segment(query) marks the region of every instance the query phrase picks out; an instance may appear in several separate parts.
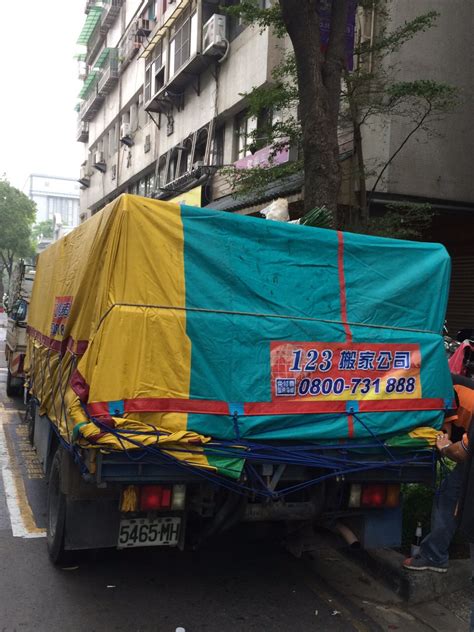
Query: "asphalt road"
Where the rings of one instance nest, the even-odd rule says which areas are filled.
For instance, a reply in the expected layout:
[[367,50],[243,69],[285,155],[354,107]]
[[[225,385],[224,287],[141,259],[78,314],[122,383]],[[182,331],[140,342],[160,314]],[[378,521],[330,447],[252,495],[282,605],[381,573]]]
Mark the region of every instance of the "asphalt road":
[[113,550],[85,555],[67,569],[56,568],[48,561],[45,537],[45,515],[46,485],[36,454],[29,445],[23,422],[21,400],[7,398],[5,392],[6,369],[3,355],[4,315],[0,317],[0,632],[110,631],[173,632],[180,626],[188,632],[300,632],[312,630],[343,632],[377,630],[383,629],[369,619],[363,611],[346,603],[344,598],[327,588],[323,579],[308,571],[307,567],[277,545],[270,545],[264,541],[249,542],[235,532],[207,549],[192,553],[157,549]]

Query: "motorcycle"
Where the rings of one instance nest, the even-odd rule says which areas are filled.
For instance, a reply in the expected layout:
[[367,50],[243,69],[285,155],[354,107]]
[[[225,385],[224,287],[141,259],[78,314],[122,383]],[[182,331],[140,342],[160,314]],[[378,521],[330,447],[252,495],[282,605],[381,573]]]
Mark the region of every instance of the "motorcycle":
[[[448,363],[451,372],[456,374],[463,375],[470,378],[474,377],[474,328],[465,328],[458,332],[455,339],[450,346],[448,356]],[[446,334],[445,336],[445,349],[447,349]]]

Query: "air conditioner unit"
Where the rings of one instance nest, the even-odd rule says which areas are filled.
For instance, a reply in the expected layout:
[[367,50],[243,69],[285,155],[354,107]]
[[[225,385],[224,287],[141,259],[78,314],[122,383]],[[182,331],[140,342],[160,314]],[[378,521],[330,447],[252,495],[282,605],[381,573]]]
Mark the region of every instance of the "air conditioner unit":
[[128,123],[123,123],[120,127],[120,137],[121,141],[122,139],[131,135],[130,124]]
[[131,127],[130,123],[123,123],[120,127],[120,142],[121,142],[129,147],[133,145],[133,141],[131,131]]
[[203,26],[202,53],[209,55],[221,55],[225,49],[226,43],[226,16],[218,14],[214,14]]
[[154,24],[151,20],[143,18],[138,18],[136,24],[136,32],[143,35],[147,35],[152,31]]

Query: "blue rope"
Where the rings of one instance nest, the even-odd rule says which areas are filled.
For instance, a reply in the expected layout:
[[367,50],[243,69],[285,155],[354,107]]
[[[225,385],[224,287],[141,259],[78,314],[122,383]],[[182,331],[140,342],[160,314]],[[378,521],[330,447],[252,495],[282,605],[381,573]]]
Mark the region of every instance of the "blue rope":
[[[339,444],[330,447],[338,451],[338,455],[324,456],[317,452],[321,449],[328,450],[330,446],[321,446],[317,444],[303,446],[275,446],[250,442],[241,439],[237,447],[235,441],[214,441],[201,447],[208,451],[212,451],[217,455],[237,458],[246,460],[245,470],[252,486],[245,485],[243,481],[236,481],[193,465],[164,452],[161,448],[154,446],[146,446],[134,439],[134,435],[143,435],[144,431],[111,428],[98,419],[87,416],[100,429],[111,434],[117,438],[122,450],[111,450],[123,453],[133,462],[142,461],[145,457],[152,458],[152,462],[170,463],[179,468],[192,472],[198,476],[238,494],[245,495],[249,493],[268,498],[278,498],[337,476],[372,470],[382,467],[391,469],[398,468],[414,461],[423,464],[433,460],[433,453],[413,451],[398,459],[389,451],[390,461],[354,459],[343,456],[344,451],[361,449],[362,445]],[[252,463],[270,461],[274,463],[297,464],[325,470],[323,474],[309,480],[275,491],[270,491]],[[169,452],[195,454],[202,451],[190,448],[173,446]],[[376,448],[385,447],[374,434],[370,433],[377,442],[373,444],[363,444],[364,447]],[[158,437],[164,433],[154,430],[144,434]],[[126,444],[130,444],[142,452],[128,448]]]

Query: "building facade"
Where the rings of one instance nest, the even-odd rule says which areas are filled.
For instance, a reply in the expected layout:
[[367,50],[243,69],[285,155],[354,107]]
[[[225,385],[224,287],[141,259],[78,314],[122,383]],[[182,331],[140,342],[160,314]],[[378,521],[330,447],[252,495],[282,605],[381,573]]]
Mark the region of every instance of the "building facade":
[[[387,203],[403,200],[429,204],[436,213],[428,239],[443,243],[451,256],[452,266],[451,290],[447,316],[448,326],[453,335],[460,329],[474,326],[474,252],[472,242],[474,231],[474,180],[472,176],[471,152],[474,146],[473,109],[473,89],[471,73],[464,71],[474,60],[474,45],[471,34],[474,21],[474,4],[468,0],[416,0],[396,0],[389,3],[391,28],[401,27],[404,23],[430,11],[439,13],[435,26],[416,36],[386,58],[385,63],[392,68],[397,81],[430,80],[447,84],[458,89],[459,103],[455,108],[430,122],[431,133],[419,132],[404,146],[387,168],[372,200],[372,213],[382,212]],[[363,131],[365,156],[369,167],[373,168],[387,161],[395,154],[414,127],[414,122],[409,117],[393,116],[373,120]],[[368,179],[369,192],[375,180]]]
[[77,179],[37,174],[30,174],[28,181],[28,189],[27,194],[36,204],[37,210],[35,223],[51,220],[62,235],[66,234],[79,224],[79,192],[80,188]]
[[81,169],[81,221],[91,215],[120,193],[129,192],[156,198],[185,200],[203,206],[229,192],[222,177],[215,174],[219,167],[236,163],[251,166],[264,159],[264,152],[251,154],[246,148],[246,138],[260,123],[246,116],[244,93],[270,80],[272,70],[285,51],[268,30],[262,32],[218,11],[222,4],[235,4],[234,0],[126,0],[88,1],[86,6],[86,19],[79,40],[87,49],[79,58],[81,76],[84,81],[78,113],[78,140],[84,143],[84,159]]
[[[256,213],[272,199],[283,196],[301,210],[303,178],[299,173],[253,197],[235,198],[225,178],[217,172],[219,167],[234,165],[243,168],[266,164],[271,149],[263,146],[253,151],[246,141],[262,122],[247,115],[244,93],[272,81],[272,71],[290,48],[288,38],[279,41],[269,30],[260,30],[222,12],[221,6],[237,4],[238,0],[86,0],[86,19],[78,41],[85,49],[79,56],[80,75],[84,82],[80,95],[77,140],[84,143],[84,157],[81,169],[81,222],[124,191],[165,200],[176,200],[238,213]],[[465,281],[464,270],[474,268],[469,230],[456,230],[458,225],[474,228],[474,182],[470,175],[469,150],[474,141],[471,124],[470,77],[465,68],[474,51],[469,29],[474,20],[474,7],[469,0],[454,0],[447,5],[446,0],[397,0],[389,3],[391,24],[395,27],[427,11],[439,10],[438,26],[416,36],[386,59],[400,81],[424,78],[453,84],[461,89],[462,103],[456,111],[440,119],[435,126],[435,136],[416,135],[390,164],[371,199],[371,214],[383,213],[388,202],[404,199],[431,203],[438,213],[430,238],[444,242],[453,258],[454,286],[462,289],[451,297],[450,312],[455,329],[467,318],[466,291],[471,297],[474,311],[474,287]],[[369,168],[388,160],[409,132],[408,121],[396,117],[373,120],[363,131],[364,154]],[[344,160],[341,202],[348,210],[357,205],[357,166],[353,151],[351,133],[341,129],[340,146]],[[358,12],[357,27],[364,38],[370,39],[377,30],[377,14]],[[291,149],[278,157],[282,161],[292,160]],[[272,0],[260,0],[267,7]]]

